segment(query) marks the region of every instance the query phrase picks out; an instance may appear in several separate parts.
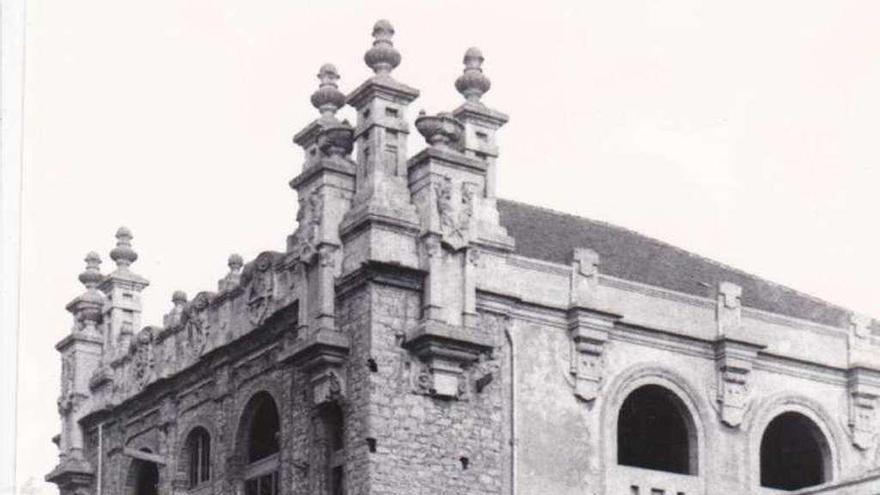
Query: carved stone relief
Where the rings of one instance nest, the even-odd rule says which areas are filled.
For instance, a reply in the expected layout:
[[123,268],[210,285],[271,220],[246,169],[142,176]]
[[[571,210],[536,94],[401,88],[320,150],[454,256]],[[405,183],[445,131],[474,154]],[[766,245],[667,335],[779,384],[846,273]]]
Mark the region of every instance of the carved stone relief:
[[322,222],[323,204],[323,199],[319,190],[315,189],[309,193],[300,201],[300,205],[297,215],[298,226],[297,231],[297,238],[295,250],[299,255],[303,261],[309,262],[316,253],[316,250],[320,241],[319,235]]
[[249,321],[256,326],[261,325],[267,316],[271,305],[273,301],[274,287],[274,270],[272,270],[272,258],[268,253],[264,253],[259,256],[255,262],[255,269],[247,291],[247,308]]
[[131,371],[132,383],[138,388],[142,388],[154,378],[155,367],[154,346],[154,336],[151,328],[147,327],[139,332],[131,348],[133,355],[131,365]]
[[474,213],[478,184],[467,182],[463,182],[460,187],[459,197],[457,203],[455,198],[452,178],[444,176],[433,185],[440,228],[443,234],[443,241],[456,250],[462,248],[469,242],[471,235],[471,226]]
[[207,293],[201,291],[184,310],[181,321],[183,325],[186,339],[185,342],[185,354],[193,358],[201,356],[207,345],[208,339],[210,332],[210,325],[208,319],[208,308],[210,299]]

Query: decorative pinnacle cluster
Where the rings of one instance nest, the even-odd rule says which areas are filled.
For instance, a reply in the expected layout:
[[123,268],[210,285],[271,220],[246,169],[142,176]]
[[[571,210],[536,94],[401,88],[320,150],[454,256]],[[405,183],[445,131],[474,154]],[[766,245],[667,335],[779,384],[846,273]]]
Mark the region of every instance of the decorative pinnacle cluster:
[[462,75],[456,79],[455,86],[459,93],[463,95],[468,102],[475,103],[480,103],[480,99],[491,87],[491,81],[483,74],[482,65],[484,58],[481,51],[475,47],[471,47],[466,52],[464,56],[463,61],[465,68]]
[[335,66],[329,63],[323,65],[320,69],[317,77],[320,81],[319,88],[311,95],[311,104],[320,111],[323,119],[335,121],[335,112],[345,104],[345,95],[338,88],[337,82],[340,77]]
[[115,248],[110,253],[110,257],[117,265],[118,269],[127,269],[132,263],[138,259],[138,254],[131,248],[131,241],[133,237],[130,230],[124,226],[119,228],[116,234],[117,243]]
[[89,290],[96,288],[97,286],[103,278],[100,272],[100,267],[101,261],[100,256],[95,252],[93,251],[88,253],[84,260],[86,263],[86,270],[79,275],[80,282]]
[[395,32],[393,26],[389,21],[382,19],[375,23],[372,34],[374,38],[373,46],[365,53],[364,58],[366,65],[372,69],[377,76],[389,76],[391,71],[399,65],[401,61],[401,56],[398,50],[393,47],[392,38]]

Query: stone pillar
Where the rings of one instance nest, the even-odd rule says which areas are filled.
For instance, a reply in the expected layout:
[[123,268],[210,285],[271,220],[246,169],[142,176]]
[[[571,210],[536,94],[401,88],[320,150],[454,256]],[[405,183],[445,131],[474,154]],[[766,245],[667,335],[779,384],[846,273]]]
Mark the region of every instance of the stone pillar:
[[99,288],[107,297],[107,303],[104,310],[104,318],[106,322],[105,348],[112,351],[105,356],[111,360],[120,358],[127,353],[133,336],[141,327],[141,318],[142,306],[140,293],[149,285],[149,281],[131,271],[130,265],[138,259],[137,253],[132,249],[131,242],[133,237],[130,230],[121,226],[116,233],[117,244],[110,254],[111,259],[116,262],[117,268],[103,279]]
[[374,44],[365,55],[365,62],[376,73],[347,96],[347,103],[355,108],[357,115],[357,124],[354,135],[357,148],[356,192],[351,209],[347,212],[340,228],[340,234],[345,243],[343,272],[348,273],[370,261],[400,264],[417,269],[418,261],[415,250],[415,236],[419,230],[418,219],[407,188],[406,141],[409,130],[405,117],[408,105],[420,94],[417,90],[395,80],[390,74],[402,59],[392,42],[394,30],[388,21],[381,20],[376,23],[373,30]]
[[88,268],[78,277],[87,290],[67,305],[67,310],[73,314],[74,324],[71,333],[55,346],[62,356],[61,393],[57,403],[62,420],[62,430],[59,436],[59,464],[45,479],[57,484],[62,494],[89,493],[94,483],[94,469],[85,459],[84,433],[78,421],[86,411],[90,396],[89,389],[90,378],[100,366],[105,347],[102,335],[103,323],[103,310],[107,299],[97,288],[103,277],[98,269],[101,261],[96,253],[90,252],[85,259]]
[[742,325],[741,304],[742,288],[730,282],[721,282],[718,286],[716,305],[716,314],[717,336],[715,343],[716,375],[717,391],[716,400],[722,422],[731,427],[739,427],[750,404],[751,392],[751,371],[760,351],[765,347],[737,338]]
[[577,248],[573,250],[570,286],[570,304],[568,314],[568,327],[570,342],[570,372],[574,381],[574,395],[584,401],[592,401],[598,397],[604,377],[604,355],[611,332],[620,316],[603,309],[599,284],[599,271],[600,259],[598,253],[588,248]]
[[295,254],[308,273],[298,280],[311,286],[311,290],[300,291],[302,295],[310,294],[315,297],[300,298],[303,319],[299,324],[310,326],[314,329],[335,329],[335,292],[334,281],[341,265],[339,227],[345,213],[349,210],[354,192],[356,165],[349,157],[353,147],[353,130],[347,121],[339,121],[335,115],[346,99],[337,86],[338,72],[332,64],[324,64],[317,75],[321,82],[319,88],[312,96],[312,103],[322,114],[295,136],[294,141],[304,149],[306,159],[302,172],[289,183],[298,193],[300,203],[297,216],[298,227],[288,240],[288,251]]
[[877,342],[871,335],[870,326],[872,322],[871,318],[863,315],[853,314],[850,317],[850,329],[848,351],[849,368],[847,372],[848,398],[848,419],[847,423],[852,443],[857,449],[865,451],[874,447],[876,443],[877,425],[877,411],[880,401],[880,360],[877,356],[876,348]]

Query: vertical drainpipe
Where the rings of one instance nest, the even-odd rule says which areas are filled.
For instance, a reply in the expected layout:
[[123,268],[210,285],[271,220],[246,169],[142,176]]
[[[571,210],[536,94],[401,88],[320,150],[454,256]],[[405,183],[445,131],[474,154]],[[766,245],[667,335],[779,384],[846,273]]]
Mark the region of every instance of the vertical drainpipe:
[[515,380],[516,374],[516,367],[515,348],[514,341],[510,325],[506,325],[505,332],[510,348],[510,384],[511,389],[510,394],[510,437],[511,459],[510,473],[511,478],[510,483],[512,495],[516,495],[517,491],[516,485],[517,481],[517,464],[516,453],[517,435],[515,410],[516,404],[516,384]]
[[97,458],[98,458],[97,465],[97,490],[96,495],[102,495],[102,475],[103,453],[103,422],[98,424],[98,435]]

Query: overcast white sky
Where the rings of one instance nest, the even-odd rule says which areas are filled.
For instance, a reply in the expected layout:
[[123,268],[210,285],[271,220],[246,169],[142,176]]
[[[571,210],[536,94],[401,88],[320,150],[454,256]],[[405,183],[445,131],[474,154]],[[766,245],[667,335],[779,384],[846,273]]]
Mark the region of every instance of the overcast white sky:
[[[87,251],[99,250],[108,272],[116,227],[130,226],[140,259],[132,268],[153,282],[145,293],[145,324],[159,324],[174,290],[214,290],[230,253],[239,251],[247,260],[266,249],[283,250],[285,236],[294,229],[296,199],[286,183],[300,170],[302,156],[290,137],[317,114],[309,103],[320,64],[333,61],[342,73],[341,88],[347,93],[371,74],[362,61],[374,20],[387,16],[397,28],[396,44],[404,56],[396,78],[423,91],[410,112],[449,110],[461,101],[453,86],[466,47],[481,46],[493,87],[483,101],[513,117],[500,134],[499,195],[622,225],[842,305],[880,316],[880,237],[877,226],[880,149],[877,136],[880,111],[880,1],[556,1],[527,2],[421,1],[323,2],[207,0],[100,1],[33,0],[27,11],[22,290],[18,477],[23,493],[57,493],[41,480],[57,460],[50,438],[60,429],[56,408],[60,362],[53,345],[69,331],[70,319],[63,306],[83,290],[77,280]],[[417,135],[411,141],[411,155],[424,144]]]

